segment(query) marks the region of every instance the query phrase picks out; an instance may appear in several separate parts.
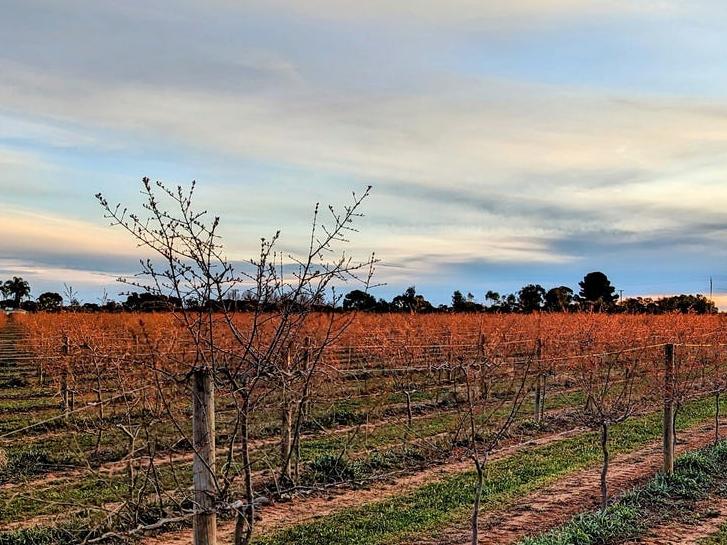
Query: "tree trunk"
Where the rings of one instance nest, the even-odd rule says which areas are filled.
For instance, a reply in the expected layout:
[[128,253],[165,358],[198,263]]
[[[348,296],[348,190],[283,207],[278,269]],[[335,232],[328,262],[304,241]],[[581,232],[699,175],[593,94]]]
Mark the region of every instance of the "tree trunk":
[[216,490],[214,477],[215,467],[215,426],[214,385],[210,368],[198,368],[193,373],[193,446],[195,451],[193,465],[193,481],[195,508],[193,519],[193,545],[216,545],[216,514],[215,510]]
[[603,456],[603,463],[600,477],[601,499],[601,508],[605,511],[608,501],[608,496],[607,477],[609,466],[609,455],[608,444],[609,432],[608,423],[605,422],[601,424],[601,431],[600,444]]
[[280,481],[285,485],[292,483],[292,478],[293,428],[293,414],[292,403],[289,379],[289,374],[292,367],[292,363],[290,350],[289,349],[282,363],[281,376],[281,401],[280,426],[281,430],[280,443]]
[[283,386],[283,398],[281,402],[281,430],[280,453],[281,458],[280,479],[283,483],[288,483],[292,482],[291,476],[292,458],[292,418],[293,420],[292,408],[287,385]]
[[477,473],[477,480],[475,492],[475,496],[471,518],[471,545],[478,545],[479,541],[479,514],[482,494],[484,486],[484,471],[487,460],[487,454],[486,452],[482,462],[475,456],[475,462]]
[[237,513],[236,520],[234,541],[235,545],[248,545],[253,535],[255,518],[254,493],[252,477],[252,470],[250,458],[249,433],[249,400],[246,394],[240,422],[241,428],[241,439],[243,471],[245,486],[245,495],[246,505],[243,511]]
[[404,393],[406,397],[407,413],[407,423],[409,428],[411,429],[413,416],[412,412],[411,399],[411,392],[407,390]]
[[540,403],[539,422],[542,422],[544,419],[545,407],[546,399],[547,379],[547,375],[543,373],[542,378],[541,392]]

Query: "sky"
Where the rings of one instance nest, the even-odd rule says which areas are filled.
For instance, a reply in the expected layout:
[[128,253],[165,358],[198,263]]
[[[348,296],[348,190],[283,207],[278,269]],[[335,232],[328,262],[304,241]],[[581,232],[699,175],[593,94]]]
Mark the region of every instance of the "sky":
[[34,295],[72,285],[86,302],[127,290],[114,279],[136,273],[142,253],[125,234],[109,226],[93,194],[139,209],[142,176],[176,185],[197,181],[199,206],[221,217],[226,253],[236,261],[256,255],[260,237],[282,230],[281,249],[294,253],[304,246],[314,203],[341,205],[370,184],[374,187],[346,251],[363,259],[373,250],[379,259],[375,295],[388,298],[413,284],[434,303],[447,303],[454,288],[482,299],[486,291],[512,292],[529,283],[575,286],[587,272],[601,269],[626,296],[706,292],[712,275],[718,302],[727,307],[727,71],[725,67],[727,2],[692,0],[454,0],[360,1],[336,0],[80,1],[2,0],[0,22],[0,279],[18,274],[32,282]]

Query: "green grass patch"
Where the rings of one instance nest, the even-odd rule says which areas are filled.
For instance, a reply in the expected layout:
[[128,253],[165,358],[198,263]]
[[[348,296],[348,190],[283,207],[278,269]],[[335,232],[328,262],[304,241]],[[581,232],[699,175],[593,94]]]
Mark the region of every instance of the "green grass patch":
[[522,540],[519,545],[606,545],[619,543],[642,536],[648,528],[653,527],[664,521],[682,516],[689,512],[694,503],[719,486],[727,477],[722,469],[727,461],[727,441],[684,455],[678,459],[673,476],[658,475],[645,484],[628,492],[605,509],[581,514],[562,527],[537,537]]
[[[475,472],[466,472],[424,486],[408,494],[342,511],[314,522],[295,526],[274,534],[257,538],[256,543],[260,545],[341,545],[345,544],[368,545],[388,544],[403,541],[409,536],[419,533],[431,532],[446,525],[466,520],[473,498]],[[529,449],[490,464],[483,499],[483,510],[490,510],[570,473],[596,463],[601,459],[597,433],[587,433],[577,437],[566,439],[550,445]],[[631,419],[613,428],[610,447],[613,454],[624,453],[636,450],[659,438],[661,431],[661,413]],[[713,399],[704,399],[688,403],[681,412],[677,428],[683,430],[712,419]]]
[[727,545],[727,524],[724,524],[718,533],[714,535],[704,539],[699,542],[699,545]]

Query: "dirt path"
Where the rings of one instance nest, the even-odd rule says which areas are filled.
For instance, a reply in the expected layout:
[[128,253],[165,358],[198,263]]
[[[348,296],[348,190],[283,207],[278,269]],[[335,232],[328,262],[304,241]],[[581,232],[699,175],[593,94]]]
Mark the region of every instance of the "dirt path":
[[[405,494],[426,484],[440,480],[452,475],[473,469],[473,463],[469,460],[457,460],[452,462],[386,482],[378,482],[373,486],[364,490],[332,489],[327,497],[313,496],[306,498],[300,497],[286,503],[278,503],[263,507],[257,512],[260,516],[256,530],[264,533],[290,526],[311,521],[344,509]],[[586,432],[581,428],[549,435],[502,448],[490,458],[494,460],[509,456],[528,447],[543,446]],[[148,538],[143,542],[147,545],[187,545],[190,541],[192,533],[188,530]],[[221,543],[230,543],[234,529],[233,524],[226,522],[221,524],[218,533]]]
[[[599,468],[593,468],[570,475],[550,486],[539,490],[517,501],[513,506],[480,517],[480,545],[506,545],[515,543],[522,538],[538,534],[561,525],[580,512],[595,508],[599,505]],[[610,496],[615,495],[643,482],[660,470],[662,462],[662,445],[660,441],[652,443],[647,447],[636,452],[618,456],[613,459],[609,473]],[[469,526],[462,525],[449,528],[428,538],[413,542],[419,545],[463,545],[471,543]],[[687,442],[678,446],[678,452],[695,450],[712,442],[714,435],[713,426],[705,425],[696,428],[689,433],[682,432],[681,437]],[[663,543],[656,541],[654,545]]]
[[636,541],[628,542],[623,545],[695,545],[701,540],[718,532],[721,525],[727,521],[727,499],[721,498],[711,498],[697,504],[689,521],[671,523],[652,530],[650,533]]

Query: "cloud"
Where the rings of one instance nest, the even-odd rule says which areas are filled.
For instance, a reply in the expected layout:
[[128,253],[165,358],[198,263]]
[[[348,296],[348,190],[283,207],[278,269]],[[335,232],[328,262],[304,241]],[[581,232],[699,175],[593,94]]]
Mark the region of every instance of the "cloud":
[[[486,24],[503,23],[522,27],[536,20],[559,18],[590,17],[617,14],[627,14],[671,12],[677,9],[678,2],[654,0],[639,2],[630,2],[626,0],[609,0],[594,2],[585,2],[578,0],[520,0],[516,2],[460,0],[444,3],[437,0],[409,0],[394,2],[383,0],[374,0],[362,3],[351,0],[310,0],[303,3],[292,0],[271,0],[264,2],[257,1],[250,4],[261,9],[272,10],[320,19],[331,19],[349,21],[371,20],[399,24],[426,23],[441,26],[476,22],[481,25]],[[217,5],[233,6],[237,3],[226,0],[217,0]]]
[[[658,99],[621,101],[607,96],[570,94],[560,89],[487,80],[462,80],[412,94],[383,96],[343,93],[308,87],[279,94],[232,94],[136,84],[121,86],[14,70],[6,65],[0,99],[13,109],[86,124],[90,128],[126,132],[129,142],[152,142],[164,137],[188,148],[212,154],[223,153],[240,159],[277,162],[368,179],[446,186],[465,183],[490,188],[512,179],[531,185],[563,185],[556,177],[564,171],[604,173],[628,170],[657,175],[713,156],[713,148],[727,143],[727,104],[708,102],[696,109],[692,100],[662,99],[663,109],[651,107]],[[39,89],[19,96],[14,90],[18,87]],[[579,185],[571,173],[570,185]]]
[[130,240],[121,233],[89,222],[74,220],[61,216],[3,207],[0,210],[0,232],[4,233],[0,241],[0,254],[17,262],[23,262],[35,267],[47,267],[82,270],[104,270],[112,272],[124,270],[123,265],[138,263],[138,258],[145,256]]
[[57,6],[12,1],[0,23],[0,164],[4,168],[3,193],[14,208],[1,209],[0,226],[12,235],[0,244],[3,254],[43,267],[113,272],[135,262],[136,253],[124,237],[67,216],[81,217],[87,208],[73,198],[103,189],[111,200],[131,198],[136,179],[123,180],[129,172],[166,178],[200,170],[205,207],[222,212],[232,258],[253,254],[257,236],[283,226],[286,249],[301,245],[312,200],[338,200],[345,188],[376,185],[352,252],[374,249],[391,265],[381,273],[397,281],[416,275],[441,278],[466,269],[497,270],[501,265],[552,271],[599,259],[610,264],[623,260],[663,262],[710,249],[724,234],[721,217],[726,197],[727,106],[719,79],[681,94],[655,84],[657,77],[684,84],[684,72],[667,70],[676,55],[705,61],[705,35],[690,26],[711,3],[603,1],[535,0],[508,3],[467,0],[447,4],[430,0],[400,2],[292,1],[215,2],[212,8],[188,1],[169,6],[137,2],[105,4],[76,0]]

